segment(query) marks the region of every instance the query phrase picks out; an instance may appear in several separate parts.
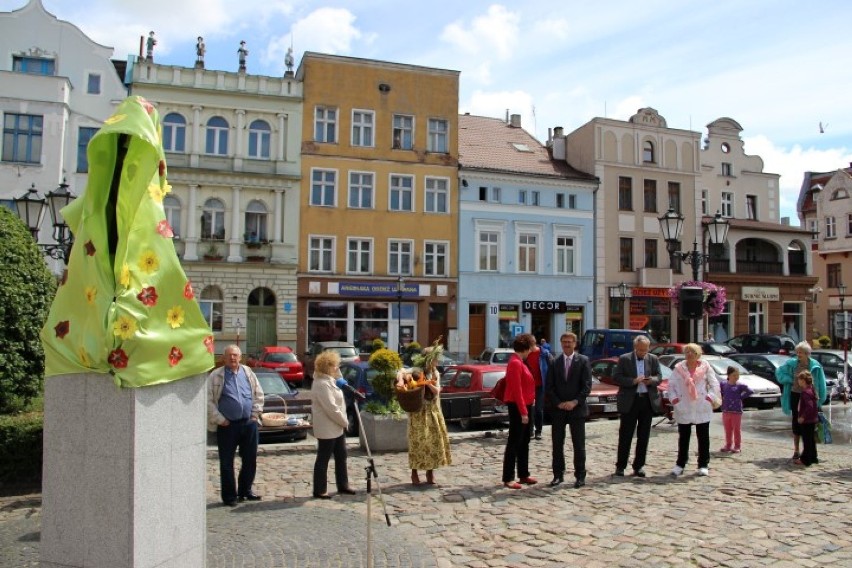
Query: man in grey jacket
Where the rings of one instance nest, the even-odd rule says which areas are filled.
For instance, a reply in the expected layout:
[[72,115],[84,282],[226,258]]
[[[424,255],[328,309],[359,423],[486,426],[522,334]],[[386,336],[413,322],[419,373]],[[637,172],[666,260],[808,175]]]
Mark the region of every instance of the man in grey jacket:
[[[240,364],[241,350],[237,345],[229,345],[224,351],[225,365],[214,370],[208,377],[208,430],[216,432],[220,465],[221,499],[226,506],[235,506],[238,500],[258,501],[261,497],[253,493],[252,486],[256,472],[256,460],[258,445],[258,426],[263,407],[264,394],[256,376],[250,368]],[[241,465],[237,484],[234,473],[234,457],[239,447]]]

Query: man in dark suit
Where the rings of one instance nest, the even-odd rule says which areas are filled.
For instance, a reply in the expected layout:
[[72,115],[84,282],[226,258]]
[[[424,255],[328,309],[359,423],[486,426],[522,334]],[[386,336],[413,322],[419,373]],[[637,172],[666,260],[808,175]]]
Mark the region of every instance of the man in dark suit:
[[564,445],[567,424],[570,430],[574,456],[575,489],[585,485],[586,470],[585,433],[585,421],[588,411],[586,400],[592,388],[591,366],[588,358],[576,352],[577,336],[573,333],[563,333],[560,339],[562,354],[549,366],[545,381],[547,399],[550,406],[552,425],[552,466],[554,477],[550,484],[553,488],[563,482],[565,468]]
[[620,415],[618,449],[615,476],[623,476],[628,462],[633,435],[638,430],[635,456],[632,466],[634,476],[645,477],[644,468],[654,412],[654,408],[659,408],[659,395],[657,387],[661,379],[660,364],[656,356],[648,353],[651,340],[646,336],[641,335],[634,338],[634,351],[620,356],[614,374],[614,380],[619,387],[617,398],[617,408]]

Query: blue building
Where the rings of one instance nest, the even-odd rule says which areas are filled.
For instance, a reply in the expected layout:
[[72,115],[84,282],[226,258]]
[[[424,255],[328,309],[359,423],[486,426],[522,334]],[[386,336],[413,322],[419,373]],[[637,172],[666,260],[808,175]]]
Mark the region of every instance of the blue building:
[[485,347],[511,346],[512,336],[523,330],[554,343],[562,332],[572,331],[580,335],[594,320],[594,200],[599,181],[594,176],[576,170],[563,160],[554,161],[546,148],[522,128],[519,115],[513,115],[505,120],[464,114],[459,119],[460,191],[458,333],[456,338],[450,338],[450,349],[475,356]]

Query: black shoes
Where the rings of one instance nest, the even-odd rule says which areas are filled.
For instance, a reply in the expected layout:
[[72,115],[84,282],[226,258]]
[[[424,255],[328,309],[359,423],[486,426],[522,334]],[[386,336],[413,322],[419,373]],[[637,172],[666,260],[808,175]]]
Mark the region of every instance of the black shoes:
[[350,487],[346,487],[341,489],[340,490],[339,488],[338,493],[344,494],[353,495],[357,494],[357,491]]
[[616,468],[614,475],[620,477],[624,477],[625,473],[625,472],[624,468]]
[[581,487],[585,486],[585,479],[576,479],[574,484],[574,488],[577,489],[581,488]]
[[555,487],[563,483],[564,480],[562,475],[558,476],[554,476],[553,480],[548,484],[552,487]]
[[231,500],[227,501],[223,501],[224,506],[231,507],[236,507],[237,505],[237,501],[235,500]]
[[645,478],[646,476],[645,470],[641,468],[637,470],[634,470],[632,475],[635,477]]
[[534,435],[534,439],[536,440],[540,440],[542,439],[542,435],[541,432],[536,432]]
[[323,494],[314,494],[313,497],[317,499],[331,499],[331,497],[329,494],[325,493]]
[[243,496],[239,496],[239,500],[240,502],[247,501],[259,501],[263,498],[262,497],[253,493],[249,493],[249,494]]

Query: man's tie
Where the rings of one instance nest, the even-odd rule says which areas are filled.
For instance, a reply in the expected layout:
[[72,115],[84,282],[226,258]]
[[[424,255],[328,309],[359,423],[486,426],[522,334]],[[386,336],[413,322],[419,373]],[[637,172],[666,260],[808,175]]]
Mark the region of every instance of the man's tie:
[[565,377],[567,378],[569,374],[573,358],[573,357],[566,356],[565,359]]

